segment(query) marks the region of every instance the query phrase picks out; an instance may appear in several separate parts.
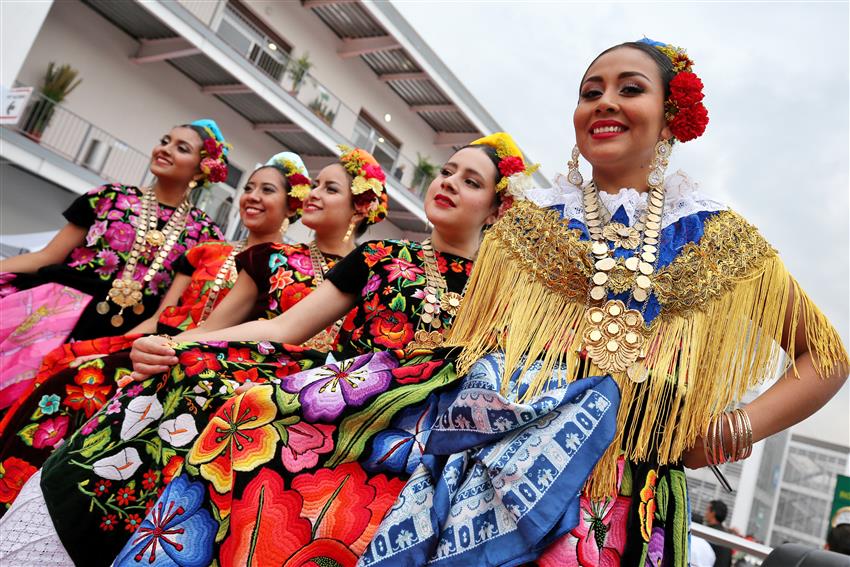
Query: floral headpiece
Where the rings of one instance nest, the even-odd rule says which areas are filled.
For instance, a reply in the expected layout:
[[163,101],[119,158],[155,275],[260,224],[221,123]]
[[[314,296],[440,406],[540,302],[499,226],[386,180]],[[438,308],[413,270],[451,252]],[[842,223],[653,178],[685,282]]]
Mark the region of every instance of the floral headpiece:
[[339,145],[338,147],[342,153],[339,158],[340,163],[353,178],[351,189],[356,210],[366,215],[367,223],[374,224],[381,221],[386,217],[388,209],[388,198],[385,186],[386,177],[381,167],[371,154],[362,149]]
[[686,52],[683,48],[655,41],[647,38],[638,41],[655,47],[670,59],[675,75],[670,84],[670,95],[665,102],[665,115],[674,137],[681,142],[686,142],[701,136],[704,132],[709,121],[707,109],[702,102],[704,96],[703,89],[704,85],[698,76],[692,72],[693,61],[688,57]]
[[226,142],[218,125],[212,119],[201,119],[193,122],[189,125],[201,134],[203,144],[200,167],[205,176],[204,183],[205,188],[211,184],[226,181],[228,172],[227,165],[227,155],[231,146]]
[[512,205],[515,199],[524,199],[525,192],[532,187],[532,175],[539,168],[539,164],[526,165],[521,151],[511,136],[503,132],[498,132],[473,141],[469,145],[486,145],[494,148],[499,159],[498,167],[500,175],[500,179],[496,186],[497,193],[501,193],[501,201],[499,209],[499,217]]
[[303,204],[312,189],[312,183],[308,175],[307,169],[299,155],[292,152],[281,152],[271,157],[266,163],[265,166],[271,166],[281,171],[286,178],[290,186],[288,197],[288,209],[290,212],[290,219],[293,220],[298,217],[303,213]]

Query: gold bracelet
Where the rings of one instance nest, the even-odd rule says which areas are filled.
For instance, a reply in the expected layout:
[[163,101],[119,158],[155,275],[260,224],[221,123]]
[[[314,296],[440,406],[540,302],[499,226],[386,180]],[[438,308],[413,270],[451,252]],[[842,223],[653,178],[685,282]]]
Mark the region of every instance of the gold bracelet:
[[745,459],[752,455],[753,441],[753,432],[751,423],[748,415],[743,408],[739,408],[738,411],[745,425],[745,448],[743,452],[742,459]]

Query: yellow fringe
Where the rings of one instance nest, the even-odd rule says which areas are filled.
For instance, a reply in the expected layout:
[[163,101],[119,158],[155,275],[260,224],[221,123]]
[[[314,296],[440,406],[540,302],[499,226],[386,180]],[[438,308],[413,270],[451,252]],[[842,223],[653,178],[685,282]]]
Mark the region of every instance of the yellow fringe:
[[[661,464],[676,463],[704,431],[710,419],[741,398],[749,388],[786,370],[794,357],[793,340],[786,357],[779,346],[787,314],[790,318],[789,337],[795,334],[797,324],[804,324],[807,343],[819,375],[826,378],[839,368],[848,368],[848,355],[831,324],[788,273],[778,256],[765,244],[758,258],[733,273],[714,273],[706,276],[726,280],[713,298],[689,310],[663,308],[648,330],[645,365],[650,379],[638,385],[621,372],[613,376],[622,393],[616,438],[594,471],[587,488],[594,498],[613,493],[616,480],[616,460],[621,450],[634,462],[654,458]],[[464,374],[477,359],[497,349],[505,353],[502,391],[506,394],[512,369],[526,369],[538,359],[543,365],[523,397],[529,399],[542,393],[555,367],[561,369],[560,383],[604,373],[588,360],[580,376],[580,354],[584,332],[589,261],[584,243],[578,244],[577,234],[564,238],[566,224],[547,215],[531,230],[518,219],[522,209],[484,238],[469,283],[467,294],[450,334],[449,345],[464,347],[457,364]],[[721,254],[739,255],[740,249],[716,250],[717,241],[704,237],[707,247],[714,241],[715,249],[690,252],[702,257]],[[758,234],[730,211],[722,221],[750,234]],[[554,254],[582,254],[558,259],[540,249],[552,245]]]

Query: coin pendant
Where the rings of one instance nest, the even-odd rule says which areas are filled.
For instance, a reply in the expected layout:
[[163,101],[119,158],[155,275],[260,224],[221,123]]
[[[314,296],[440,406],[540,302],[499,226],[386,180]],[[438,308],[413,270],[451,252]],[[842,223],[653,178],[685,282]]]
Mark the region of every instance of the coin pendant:
[[144,312],[144,305],[141,303],[137,303],[137,304],[133,306],[133,312],[137,315],[142,315]]
[[113,327],[119,327],[123,324],[124,320],[122,316],[123,315],[117,314],[113,316],[112,316],[110,320],[111,323]]
[[98,314],[103,315],[107,314],[110,310],[109,302],[105,301],[100,301],[96,306],[96,310]]

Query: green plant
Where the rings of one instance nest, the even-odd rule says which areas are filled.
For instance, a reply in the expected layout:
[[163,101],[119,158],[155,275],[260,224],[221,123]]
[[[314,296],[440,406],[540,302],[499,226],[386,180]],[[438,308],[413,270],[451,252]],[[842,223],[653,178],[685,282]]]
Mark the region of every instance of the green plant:
[[328,93],[320,93],[307,105],[314,113],[328,124],[331,125],[336,113],[329,108],[330,99]]
[[313,64],[309,58],[309,53],[305,52],[302,56],[297,59],[290,59],[288,72],[289,76],[292,80],[292,88],[290,92],[297,93],[307,75],[308,71],[312,68]]
[[417,162],[414,171],[412,186],[417,189],[422,184],[430,182],[437,175],[437,165],[431,162],[428,157],[417,153]]
[[49,124],[54,113],[56,104],[61,103],[83,80],[78,78],[79,72],[66,63],[58,67],[54,62],[50,62],[40,90],[41,95],[32,106],[23,129],[34,138],[39,139]]

